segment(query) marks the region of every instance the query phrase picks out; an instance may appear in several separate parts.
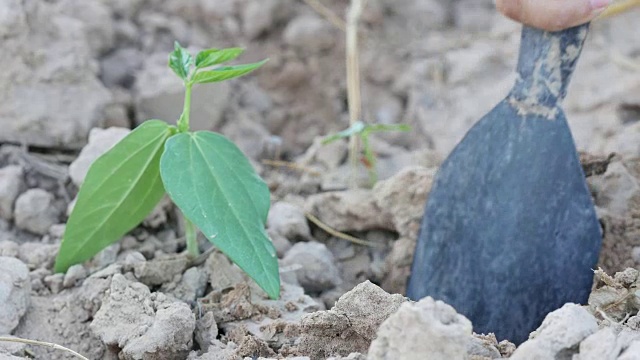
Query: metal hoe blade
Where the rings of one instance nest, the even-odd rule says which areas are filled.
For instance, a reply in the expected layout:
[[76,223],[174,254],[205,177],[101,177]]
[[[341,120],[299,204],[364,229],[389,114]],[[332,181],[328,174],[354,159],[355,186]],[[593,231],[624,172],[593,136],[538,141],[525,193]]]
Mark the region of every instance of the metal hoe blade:
[[546,314],[569,302],[585,304],[588,298],[601,245],[601,231],[576,150],[564,113],[559,104],[565,96],[568,84],[588,31],[588,24],[552,34],[528,27],[523,28],[516,84],[508,96],[474,126],[452,152],[439,169],[426,205],[406,295],[415,300],[428,296],[447,302],[472,321],[476,333],[495,333],[498,338],[521,343],[540,325]]

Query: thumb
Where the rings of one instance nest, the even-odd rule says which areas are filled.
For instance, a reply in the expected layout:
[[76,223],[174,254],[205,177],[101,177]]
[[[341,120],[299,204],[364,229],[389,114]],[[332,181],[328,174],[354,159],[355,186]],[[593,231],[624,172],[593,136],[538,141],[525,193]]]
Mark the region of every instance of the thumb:
[[558,31],[585,23],[593,19],[611,3],[611,0],[496,0],[496,6],[499,11],[509,18],[527,25],[549,31]]

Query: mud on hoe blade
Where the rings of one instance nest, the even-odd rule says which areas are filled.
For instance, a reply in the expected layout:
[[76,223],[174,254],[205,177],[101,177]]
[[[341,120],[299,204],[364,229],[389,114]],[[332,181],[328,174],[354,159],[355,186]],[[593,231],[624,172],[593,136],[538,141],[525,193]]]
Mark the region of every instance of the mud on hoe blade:
[[470,129],[439,169],[426,205],[406,294],[414,300],[427,296],[447,302],[472,321],[476,333],[495,333],[497,337],[520,344],[539,326],[546,315],[568,302],[584,304],[588,298],[601,245],[602,234],[573,139],[560,103],[565,96],[570,79],[588,31],[588,24],[557,32],[547,32],[524,26],[522,32],[516,83],[507,97]]

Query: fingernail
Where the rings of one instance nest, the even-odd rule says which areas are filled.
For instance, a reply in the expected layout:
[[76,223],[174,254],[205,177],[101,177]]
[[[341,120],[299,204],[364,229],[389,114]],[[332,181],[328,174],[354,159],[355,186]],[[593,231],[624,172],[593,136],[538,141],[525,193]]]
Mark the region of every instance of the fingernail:
[[597,10],[605,8],[609,5],[611,4],[612,0],[590,0],[591,6],[593,10]]

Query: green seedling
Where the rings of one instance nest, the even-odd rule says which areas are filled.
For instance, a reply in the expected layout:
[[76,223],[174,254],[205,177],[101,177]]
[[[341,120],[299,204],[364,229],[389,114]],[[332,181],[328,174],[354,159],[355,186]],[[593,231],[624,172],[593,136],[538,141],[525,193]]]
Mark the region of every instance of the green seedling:
[[140,224],[159,202],[166,192],[185,217],[187,248],[189,255],[197,256],[196,226],[205,237],[248,274],[272,298],[279,298],[280,284],[276,250],[265,232],[265,224],[270,204],[270,194],[267,186],[238,147],[220,134],[207,131],[189,132],[191,91],[194,85],[222,81],[244,75],[262,66],[266,61],[242,65],[224,66],[220,65],[239,56],[244,50],[236,48],[202,50],[194,57],[177,43],[169,58],[169,66],[184,82],[185,94],[183,111],[175,127],[161,120],[148,120],[138,127],[93,163],[79,191],[76,204],[69,218],[55,265],[55,272],[65,272],[70,266],[87,260]]
[[363,151],[364,153],[361,159],[362,164],[364,165],[368,172],[370,181],[372,185],[377,182],[376,163],[376,157],[369,143],[369,136],[373,133],[396,131],[401,131],[406,132],[411,130],[411,126],[404,124],[393,124],[389,125],[383,124],[366,124],[360,121],[356,121],[348,128],[335,134],[329,135],[322,140],[322,145],[327,144],[343,138],[348,138],[352,136],[357,136],[362,143]]

